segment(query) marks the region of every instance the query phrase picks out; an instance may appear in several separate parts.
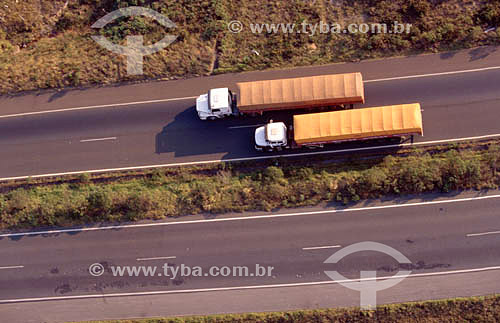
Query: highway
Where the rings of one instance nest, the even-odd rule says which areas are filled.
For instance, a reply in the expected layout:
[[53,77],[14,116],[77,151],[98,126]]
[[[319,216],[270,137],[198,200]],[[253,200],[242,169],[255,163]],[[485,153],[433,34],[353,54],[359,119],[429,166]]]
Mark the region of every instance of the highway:
[[[310,75],[319,73],[362,72],[366,81],[366,106],[373,106],[420,102],[424,110],[424,137],[416,139],[421,142],[496,134],[500,134],[498,123],[500,98],[500,56],[495,48],[486,50],[484,57],[473,51],[463,51],[450,57],[442,55],[429,55],[350,64],[322,66],[281,71],[270,71],[201,78],[109,88],[68,91],[54,94],[30,94],[0,98],[0,150],[2,154],[0,165],[0,178],[139,166],[158,165],[263,156],[253,150],[253,130],[270,118],[277,120],[290,120],[291,113],[268,114],[259,118],[233,118],[211,122],[199,121],[194,108],[194,97],[205,92],[212,87],[227,86],[234,89],[236,81]],[[451,71],[470,71],[465,73],[448,73]],[[42,113],[54,110],[63,110],[58,112]],[[126,102],[142,102],[134,105]],[[337,146],[328,149],[345,148]],[[427,73],[445,73],[436,75]]]
[[[500,192],[490,191],[438,196],[433,195],[365,202],[340,210],[333,205],[270,213],[232,214],[206,219],[200,216],[128,225],[68,229],[52,232],[0,234],[0,317],[7,322],[53,322],[174,315],[280,310],[359,305],[359,293],[332,282],[323,271],[336,270],[350,279],[357,279],[361,270],[376,270],[378,277],[389,277],[404,267],[412,271],[411,276],[396,286],[379,294],[381,303],[500,293],[500,223],[498,215]],[[260,157],[253,149],[253,128],[268,118],[290,118],[290,113],[271,114],[260,118],[229,119],[212,122],[199,122],[194,109],[194,97],[213,87],[233,86],[239,81],[361,71],[365,79],[367,106],[420,102],[423,108],[425,137],[416,139],[421,142],[500,134],[500,52],[494,46],[457,52],[284,70],[213,76],[174,81],[97,88],[31,93],[0,97],[0,178],[114,168]],[[262,277],[185,276],[174,279],[163,276],[116,277],[111,274],[115,266],[161,266],[166,262],[172,266],[200,266],[205,271],[214,266],[274,267],[271,275]],[[374,241],[394,248],[410,259],[411,265],[400,266],[394,259],[375,252],[363,252],[350,255],[336,265],[323,263],[333,253],[353,243]],[[106,271],[99,277],[91,276],[88,269],[94,263],[101,263]]]
[[[328,207],[287,211],[248,219],[248,215],[229,215],[210,221],[194,218],[195,222],[175,221],[139,226],[119,226],[112,230],[7,236],[3,235],[0,244],[2,255],[0,266],[0,310],[7,314],[21,307],[42,307],[61,306],[60,302],[74,302],[57,316],[45,308],[41,313],[51,319],[61,315],[66,320],[99,319],[106,316],[107,301],[115,296],[128,297],[143,293],[144,302],[148,302],[148,298],[163,295],[163,301],[171,299],[171,292],[185,299],[203,297],[205,291],[220,294],[239,292],[256,293],[270,285],[286,294],[287,289],[300,288],[305,294],[320,287],[322,295],[329,298],[332,306],[344,305],[355,306],[360,297],[342,286],[334,286],[324,271],[335,270],[349,279],[358,279],[360,270],[376,270],[378,278],[395,275],[399,269],[412,270],[408,284],[434,279],[434,285],[420,286],[417,293],[414,288],[380,293],[392,301],[412,300],[432,297],[437,288],[449,285],[453,280],[456,285],[452,288],[439,290],[455,296],[466,296],[470,293],[458,278],[469,279],[474,276],[480,282],[481,292],[500,292],[499,276],[500,272],[500,223],[498,219],[500,195],[491,192],[487,194],[468,193],[462,196],[428,196],[414,200],[385,202],[375,201],[357,206],[359,210],[350,209],[347,213]],[[114,276],[110,268],[114,266],[155,266],[160,269],[165,262],[173,267],[180,266],[201,267],[205,273],[213,266],[247,266],[252,274],[256,265],[273,267],[270,276],[226,277],[219,276],[149,277],[124,277]],[[325,259],[342,248],[363,241],[375,241],[395,248],[410,260],[411,264],[399,265],[392,257],[376,252],[360,252],[347,256],[337,264],[324,264]],[[139,306],[126,306],[127,302],[122,299],[120,317],[188,314],[196,312],[207,305],[188,302],[177,308],[153,306],[144,314]],[[104,307],[87,315],[74,313],[71,309],[90,301],[86,295]],[[94,263],[104,264],[106,271],[102,276],[93,277],[87,269]],[[309,299],[299,294],[293,300],[303,308],[310,308]],[[242,304],[225,307],[223,312],[242,311]],[[267,299],[274,309],[282,309],[280,300]],[[220,306],[203,309],[210,313],[220,311]]]

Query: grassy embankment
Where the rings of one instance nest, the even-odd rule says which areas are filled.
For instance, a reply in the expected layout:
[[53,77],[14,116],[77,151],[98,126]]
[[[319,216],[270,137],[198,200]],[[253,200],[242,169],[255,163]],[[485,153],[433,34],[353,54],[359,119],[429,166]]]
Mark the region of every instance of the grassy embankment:
[[362,323],[378,322],[382,323],[391,322],[447,322],[451,323],[460,322],[468,322],[472,323],[481,322],[500,322],[500,296],[490,296],[488,297],[478,297],[408,303],[378,306],[376,310],[370,311],[362,311],[358,309],[325,309],[309,311],[301,311],[223,315],[199,316],[176,318],[160,318],[125,320],[101,321],[93,323],[192,323],[199,322],[222,323],[236,322],[247,323],[255,322],[272,323],[332,322],[343,323],[357,322]]
[[235,212],[316,205],[323,202],[346,204],[364,199],[393,195],[417,194],[427,192],[446,192],[465,189],[495,189],[500,187],[500,154],[497,140],[481,143],[434,147],[423,149],[404,149],[394,156],[364,155],[351,156],[348,160],[325,155],[313,157],[303,160],[288,159],[180,168],[168,168],[155,170],[35,180],[23,182],[0,183],[0,229],[14,229],[47,226],[63,226],[115,221],[134,221],[146,219],[160,219],[184,215]]
[[[462,0],[433,1],[429,0],[382,0],[339,1],[321,0],[312,1],[294,0],[273,2],[258,0],[252,1],[206,0],[202,1],[182,0],[175,1],[121,0],[3,0],[0,9],[0,93],[37,89],[76,86],[180,77],[281,67],[310,65],[425,52],[431,52],[500,43],[500,1]],[[89,27],[107,13],[130,4],[149,7],[169,17],[178,27],[167,32],[178,36],[178,40],[166,49],[145,58],[145,76],[127,77],[124,58],[100,47],[89,37],[99,32]],[[350,23],[411,23],[413,27],[410,34],[317,34],[313,36],[302,34],[251,34],[249,23],[303,23],[316,23],[322,21],[346,25]],[[137,17],[112,23],[100,32],[119,44],[129,34],[144,34],[148,44],[159,40],[165,36],[164,28],[148,18]],[[239,34],[229,32],[226,25],[232,20],[240,20],[245,26],[245,31]],[[483,32],[494,27],[489,33]]]

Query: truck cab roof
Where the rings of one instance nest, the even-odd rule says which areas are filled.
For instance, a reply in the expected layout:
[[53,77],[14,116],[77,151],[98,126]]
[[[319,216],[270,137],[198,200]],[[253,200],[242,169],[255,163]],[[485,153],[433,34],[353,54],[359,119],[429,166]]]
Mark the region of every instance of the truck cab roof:
[[215,89],[211,89],[209,92],[209,105],[211,110],[218,109],[227,108],[228,106],[229,89],[227,88],[219,88]]
[[274,123],[272,122],[264,126],[258,127],[255,131],[255,139],[256,149],[260,150],[268,148],[281,148],[287,145],[288,141],[287,134],[287,129],[286,125],[282,122],[278,122]]
[[281,122],[276,123],[270,122],[272,123],[267,124],[265,133],[266,139],[269,142],[278,142],[283,141],[286,136],[286,129],[285,125]]

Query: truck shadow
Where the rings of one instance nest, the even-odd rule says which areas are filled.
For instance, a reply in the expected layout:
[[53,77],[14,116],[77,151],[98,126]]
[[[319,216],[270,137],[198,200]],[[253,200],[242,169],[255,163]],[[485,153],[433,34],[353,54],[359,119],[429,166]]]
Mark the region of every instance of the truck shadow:
[[230,129],[235,125],[237,120],[233,118],[213,121],[202,121],[198,119],[194,105],[184,111],[175,116],[174,120],[163,128],[161,132],[156,135],[155,142],[155,150],[156,154],[174,153],[174,157],[181,157],[203,155],[212,155],[217,154],[226,153],[225,158],[230,158],[234,156],[240,156],[246,152],[247,155],[253,145],[253,128]]
[[266,113],[262,116],[229,117],[225,119],[210,121],[200,121],[196,112],[195,106],[192,106],[175,116],[173,121],[168,124],[156,135],[155,142],[155,153],[160,154],[173,153],[175,157],[181,157],[205,155],[215,155],[219,160],[224,152],[222,159],[239,158],[244,157],[255,156],[258,154],[254,148],[254,134],[255,130],[258,126],[266,124],[270,120],[282,121],[287,124],[291,124],[294,114],[311,113],[307,110],[283,111],[277,111]]

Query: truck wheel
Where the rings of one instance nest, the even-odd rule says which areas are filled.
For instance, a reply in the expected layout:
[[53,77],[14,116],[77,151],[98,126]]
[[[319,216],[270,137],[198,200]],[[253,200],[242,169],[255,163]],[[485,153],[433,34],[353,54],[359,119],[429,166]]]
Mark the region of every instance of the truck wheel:
[[213,117],[208,117],[209,122],[210,121],[214,121],[218,118],[211,116]]

